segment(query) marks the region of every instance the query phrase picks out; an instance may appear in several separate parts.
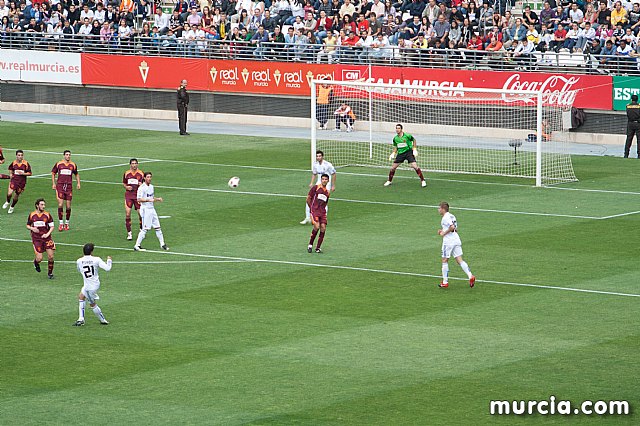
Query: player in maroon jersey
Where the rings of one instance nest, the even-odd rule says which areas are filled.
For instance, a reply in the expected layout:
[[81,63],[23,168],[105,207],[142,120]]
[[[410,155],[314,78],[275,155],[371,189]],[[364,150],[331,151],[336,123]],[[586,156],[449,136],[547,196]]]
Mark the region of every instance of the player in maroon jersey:
[[[5,160],[3,153],[2,147],[0,145],[0,165],[4,164]],[[9,175],[0,173],[0,179],[10,179],[10,177]]]
[[[69,222],[71,214],[71,206],[73,186],[73,175],[75,175],[77,189],[80,190],[81,186],[77,165],[70,160],[72,154],[68,149],[63,152],[64,159],[56,163],[51,170],[52,180],[52,189],[56,191],[56,196],[58,205],[59,231],[69,230]],[[66,200],[66,219],[63,223],[63,205]],[[58,176],[56,182],[56,175]]]
[[138,169],[138,160],[134,158],[130,160],[130,169],[124,173],[122,182],[125,189],[125,215],[126,213],[125,221],[127,233],[127,240],[132,240],[131,223],[131,212],[132,208],[138,211],[138,215],[141,229],[142,225],[142,221],[139,210],[140,210],[140,205],[137,199],[137,191],[139,186],[144,180],[144,175],[143,171]]
[[327,212],[326,208],[330,195],[330,190],[327,188],[330,178],[328,174],[321,174],[321,184],[312,187],[309,192],[307,198],[307,204],[310,208],[313,227],[308,247],[308,252],[312,254],[314,241],[319,232],[318,240],[315,252],[318,253],[322,253],[321,247],[325,234],[327,222]]
[[35,254],[34,265],[37,272],[41,272],[40,263],[43,257],[43,253],[46,251],[48,259],[48,278],[53,280],[54,256],[55,244],[51,238],[51,234],[54,228],[54,220],[50,213],[45,210],[46,204],[44,199],[40,198],[35,203],[36,210],[29,214],[26,226],[31,232],[32,241]]
[[24,154],[22,150],[16,150],[16,159],[10,164],[8,168],[10,172],[10,182],[7,193],[6,201],[1,208],[5,209],[9,207],[8,212],[9,214],[13,213],[15,205],[16,205],[21,194],[24,190],[26,185],[27,177],[32,175],[31,166],[24,158]]

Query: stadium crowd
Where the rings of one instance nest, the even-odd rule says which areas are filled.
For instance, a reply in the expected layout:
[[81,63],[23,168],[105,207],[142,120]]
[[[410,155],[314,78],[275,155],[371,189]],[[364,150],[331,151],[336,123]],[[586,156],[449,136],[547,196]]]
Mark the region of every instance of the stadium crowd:
[[106,50],[133,53],[338,63],[386,63],[421,66],[443,64],[450,67],[463,66],[468,64],[529,69],[545,63],[556,64],[559,56],[571,59],[574,63],[604,72],[638,73],[640,14],[640,3],[603,0],[576,0],[570,3],[546,0],[538,13],[526,4],[521,16],[514,16],[511,0],[484,0],[482,4],[459,0],[250,0],[178,0],[169,11],[146,0],[117,0],[104,3],[100,0],[0,0],[0,40],[3,47],[66,49],[92,51]]

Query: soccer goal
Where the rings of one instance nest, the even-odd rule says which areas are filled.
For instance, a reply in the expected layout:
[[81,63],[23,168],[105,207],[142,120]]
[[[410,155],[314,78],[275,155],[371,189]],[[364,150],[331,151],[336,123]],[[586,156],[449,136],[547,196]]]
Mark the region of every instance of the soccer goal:
[[[403,124],[405,132],[416,137],[419,152],[418,163],[424,171],[493,175],[534,179],[537,186],[576,181],[570,154],[567,129],[564,124],[571,107],[544,96],[543,91],[522,91],[457,87],[449,88],[327,80],[312,80],[311,85],[311,161],[319,148],[335,166],[389,167],[392,141],[397,123]],[[343,117],[337,110],[346,104],[356,116],[352,130],[343,119],[338,133],[336,117]],[[331,88],[331,95],[327,96],[327,88]]]

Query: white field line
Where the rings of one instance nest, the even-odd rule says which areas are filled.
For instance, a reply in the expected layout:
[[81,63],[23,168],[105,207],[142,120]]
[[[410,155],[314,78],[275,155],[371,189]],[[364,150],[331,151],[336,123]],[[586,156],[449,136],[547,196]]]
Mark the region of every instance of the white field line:
[[638,214],[640,213],[640,211],[633,211],[635,212],[630,212],[617,214],[603,217],[600,219],[608,219],[626,216]]
[[[302,266],[366,272],[393,275],[440,279],[441,275],[437,275],[367,268],[337,265],[323,264],[270,259],[261,259],[213,255],[153,250],[148,250],[144,253],[149,253],[210,259],[228,260],[244,262],[267,263],[274,264]],[[555,286],[510,282],[487,280],[481,280],[477,279],[475,283],[480,283],[515,286],[566,291],[595,294],[629,297],[640,297],[640,294],[626,293]],[[134,252],[132,248],[113,247],[103,246],[95,246],[101,249]],[[0,237],[1,241],[31,243],[31,240]],[[84,244],[64,243],[55,243],[62,246],[82,247]],[[462,278],[450,277],[450,280],[465,281],[469,280],[466,278]]]
[[[279,171],[304,172],[309,173],[310,169],[286,168],[227,164],[168,159],[157,159],[138,157],[138,161],[155,162],[160,162],[218,167],[224,167]],[[507,186],[533,188],[533,185],[520,184],[514,183],[487,182],[440,178],[428,178],[428,180],[472,184],[502,186]],[[640,192],[593,189],[573,188],[554,186],[548,186],[544,188],[551,189],[583,192],[606,193],[626,195],[640,195]],[[72,153],[73,156],[80,156],[100,158],[130,159],[132,157],[94,154]],[[340,174],[355,176],[386,178],[386,175],[381,174],[365,173],[342,172],[341,170]],[[57,152],[37,150],[25,150],[26,152],[61,155]],[[396,176],[396,178],[407,179],[416,179],[412,176]],[[4,148],[8,150],[12,150],[12,148]]]
[[[129,165],[128,161],[127,163],[123,163],[110,165],[106,165],[87,168],[79,169],[79,173],[86,171],[96,170],[103,169],[118,167],[130,166]],[[31,178],[35,178],[50,177],[52,173],[45,173],[43,174],[42,174],[31,176]],[[155,160],[151,160],[146,162],[149,162],[147,163],[155,162]]]
[[[156,264],[160,265],[167,264],[189,264],[232,263],[250,263],[253,261],[245,260],[185,260],[181,261],[113,261],[113,264],[117,265],[124,264],[131,264],[135,265],[140,264]],[[0,259],[0,263],[4,262],[13,263],[27,263],[32,264],[34,260],[16,259]],[[72,264],[76,265],[76,261],[60,260],[56,260],[55,263]],[[56,243],[59,245],[69,245],[67,244]]]
[[[203,188],[154,185],[155,188],[170,189],[176,190],[209,192],[218,193],[231,193],[236,194],[292,198],[306,198],[305,195],[277,193],[247,191]],[[456,207],[456,210],[495,213],[536,216],[580,219],[599,220],[603,217],[547,213],[489,209],[460,207]],[[331,200],[335,201],[367,204],[406,207],[429,208],[436,209],[438,205],[433,205],[409,203],[385,202],[377,201],[337,198],[332,197]],[[121,182],[111,182],[88,180],[82,181],[88,183],[112,185],[121,185]]]

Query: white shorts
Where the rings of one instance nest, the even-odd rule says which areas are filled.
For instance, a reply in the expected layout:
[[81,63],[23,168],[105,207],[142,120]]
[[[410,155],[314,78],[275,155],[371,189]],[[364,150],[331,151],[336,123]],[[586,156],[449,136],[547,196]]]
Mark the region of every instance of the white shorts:
[[99,301],[99,297],[97,293],[97,290],[87,290],[83,285],[81,292],[85,297],[87,301],[91,304],[95,304],[98,299]]
[[463,255],[461,245],[456,244],[458,245],[443,245],[442,248],[442,258],[446,258],[448,259],[451,257],[455,258]]
[[142,225],[143,229],[148,230],[152,228],[160,228],[160,224],[159,219],[157,213],[154,208],[142,208],[141,211]]

